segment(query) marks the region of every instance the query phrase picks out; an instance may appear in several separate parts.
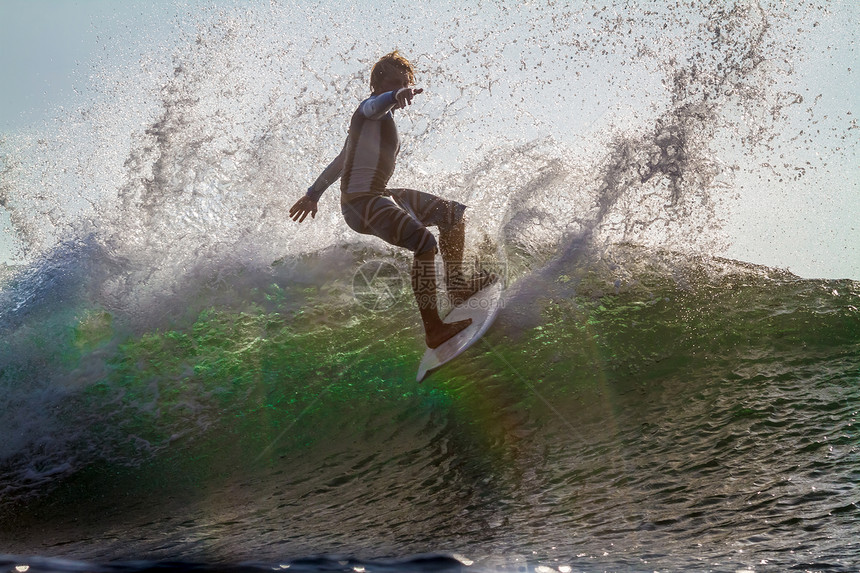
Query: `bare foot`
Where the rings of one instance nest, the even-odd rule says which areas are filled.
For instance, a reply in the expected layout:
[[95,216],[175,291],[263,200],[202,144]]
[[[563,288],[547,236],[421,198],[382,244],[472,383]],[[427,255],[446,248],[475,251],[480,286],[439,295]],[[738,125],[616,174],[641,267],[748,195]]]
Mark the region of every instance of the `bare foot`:
[[498,276],[494,273],[489,273],[482,271],[467,279],[461,275],[454,277],[448,287],[447,295],[449,301],[452,306],[456,306],[461,304],[467,300],[473,295],[479,291],[493,284],[498,280]]
[[434,349],[453,337],[471,324],[472,318],[451,323],[441,323],[440,327],[427,332],[425,337],[426,343],[428,347]]

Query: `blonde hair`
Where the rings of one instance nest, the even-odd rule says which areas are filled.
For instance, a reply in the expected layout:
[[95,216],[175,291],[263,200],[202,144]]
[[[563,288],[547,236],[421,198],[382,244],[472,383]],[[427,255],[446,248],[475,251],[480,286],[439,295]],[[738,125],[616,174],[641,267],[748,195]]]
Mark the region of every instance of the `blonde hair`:
[[377,89],[385,76],[391,72],[396,71],[405,71],[410,85],[414,84],[415,74],[414,67],[405,57],[400,54],[398,50],[395,50],[390,53],[382,57],[373,67],[371,73],[370,84],[371,90],[375,93]]

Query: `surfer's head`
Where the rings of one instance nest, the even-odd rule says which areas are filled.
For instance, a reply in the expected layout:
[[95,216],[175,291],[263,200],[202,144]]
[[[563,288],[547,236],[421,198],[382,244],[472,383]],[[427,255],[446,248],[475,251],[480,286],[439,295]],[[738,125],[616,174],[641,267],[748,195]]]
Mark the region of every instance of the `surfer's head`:
[[373,67],[371,73],[370,86],[373,94],[377,94],[382,93],[391,89],[396,89],[413,85],[415,77],[413,65],[395,49],[394,51],[382,57]]

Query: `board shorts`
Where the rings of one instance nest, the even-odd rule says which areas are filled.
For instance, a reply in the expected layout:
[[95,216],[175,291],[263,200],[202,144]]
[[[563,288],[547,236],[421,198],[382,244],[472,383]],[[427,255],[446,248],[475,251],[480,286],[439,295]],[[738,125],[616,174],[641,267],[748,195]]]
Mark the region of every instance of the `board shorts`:
[[437,241],[427,227],[436,226],[443,229],[455,225],[462,219],[466,206],[455,201],[446,200],[431,194],[410,189],[387,189],[383,195],[363,194],[353,197],[345,193],[341,193],[341,208],[345,219],[350,228],[362,234],[368,234],[377,236],[389,243],[409,250],[418,255],[437,248]]

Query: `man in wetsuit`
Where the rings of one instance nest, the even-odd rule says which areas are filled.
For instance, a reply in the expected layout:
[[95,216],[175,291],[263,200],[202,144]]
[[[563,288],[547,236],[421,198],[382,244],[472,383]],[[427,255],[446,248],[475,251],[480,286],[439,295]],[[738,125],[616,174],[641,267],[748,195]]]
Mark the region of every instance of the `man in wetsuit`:
[[449,298],[457,305],[494,280],[495,276],[477,275],[467,280],[462,273],[462,260],[465,234],[464,205],[412,189],[387,189],[386,185],[394,170],[400,142],[392,112],[412,104],[413,98],[424,90],[414,88],[414,70],[409,61],[395,51],[380,59],[372,68],[370,84],[372,95],[360,104],[352,117],[346,142],[342,150],[308,190],[290,209],[290,218],[301,223],[309,213],[314,218],[320,196],[337,178],[341,179],[341,210],[348,225],[358,233],[375,235],[392,244],[406,248],[413,252],[412,285],[424,326],[427,346],[434,349],[468,326],[472,319],[445,324],[438,315],[435,267],[436,240],[426,227],[436,225],[439,230],[439,248],[444,262]]

